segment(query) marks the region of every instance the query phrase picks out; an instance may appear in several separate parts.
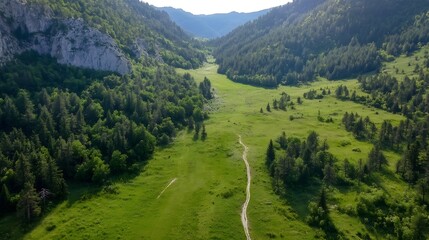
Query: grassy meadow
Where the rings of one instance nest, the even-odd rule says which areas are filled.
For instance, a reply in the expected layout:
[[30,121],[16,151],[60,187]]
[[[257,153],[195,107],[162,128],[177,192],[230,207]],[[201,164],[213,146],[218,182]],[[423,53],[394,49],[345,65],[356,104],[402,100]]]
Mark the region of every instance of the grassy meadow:
[[[265,153],[269,140],[277,138],[284,130],[287,136],[296,136],[303,139],[314,129],[322,140],[327,138],[332,153],[340,160],[347,158],[355,164],[360,158],[365,160],[373,144],[355,140],[352,134],[345,131],[341,123],[344,112],[356,112],[363,117],[367,116],[380,127],[383,120],[390,120],[395,126],[403,117],[350,102],[337,100],[333,95],[337,86],[341,84],[346,85],[351,91],[359,89],[356,80],[330,82],[322,79],[308,86],[266,89],[235,83],[216,73],[217,66],[210,62],[199,69],[188,71],[198,82],[207,76],[215,90],[216,97],[207,107],[210,112],[210,119],[206,121],[207,137],[205,141],[193,139],[193,133],[180,132],[172,146],[158,150],[139,175],[132,178],[115,180],[112,191],[105,191],[92,187],[71,187],[71,193],[68,200],[59,204],[33,228],[24,234],[16,229],[20,229],[13,216],[0,220],[0,239],[192,239],[245,239],[240,219],[241,206],[245,199],[246,172],[241,156],[243,150],[238,141],[238,133],[249,148],[248,158],[252,171],[251,199],[249,209],[250,232],[253,239],[314,239],[319,230],[310,227],[305,223],[308,201],[314,199],[319,190],[317,186],[289,191],[283,199],[273,192],[270,178],[265,166]],[[355,206],[359,193],[367,190],[364,186],[332,190],[331,215],[336,226],[349,239],[358,239],[356,233],[367,233],[376,238],[360,220],[342,213],[336,209]],[[386,152],[390,168],[380,177],[379,185],[392,196],[400,198],[412,190],[393,173],[396,161],[401,157],[394,152]],[[303,105],[296,105],[296,110],[274,110],[267,112],[265,108],[275,98],[279,99],[282,92],[287,92],[295,103],[298,96],[303,99]],[[333,94],[320,100],[307,100],[302,97],[304,92],[328,87]],[[398,65],[406,71],[414,67],[406,64],[413,56],[401,58],[384,66],[386,71],[390,71]],[[319,111],[322,117],[333,117],[334,123],[318,122]],[[159,194],[174,178],[178,179],[158,198]],[[295,120],[290,120],[290,115],[295,116]],[[259,113],[262,107],[265,113]]]

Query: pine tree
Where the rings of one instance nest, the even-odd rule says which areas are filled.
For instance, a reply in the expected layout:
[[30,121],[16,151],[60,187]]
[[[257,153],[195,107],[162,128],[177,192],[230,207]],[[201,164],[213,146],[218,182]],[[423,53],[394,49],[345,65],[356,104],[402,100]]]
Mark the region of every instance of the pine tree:
[[201,139],[204,141],[207,137],[207,132],[206,131],[205,124],[203,124],[202,127]]
[[50,189],[51,192],[57,197],[63,197],[66,195],[67,191],[67,186],[63,177],[63,175],[61,171],[58,167],[55,161],[50,155],[47,159],[47,167],[46,184],[47,185],[43,187]]
[[359,118],[359,119],[354,126],[353,132],[356,138],[359,139],[363,139],[365,135],[365,128],[362,118]]
[[23,190],[21,192],[19,196],[19,200],[17,205],[17,209],[19,214],[23,219],[27,221],[31,221],[33,217],[36,217],[40,215],[41,209],[39,205],[40,201],[40,196],[39,198],[38,194],[32,185],[28,183],[26,183]]
[[313,131],[307,136],[306,146],[310,151],[315,153],[317,150],[319,145],[318,138],[318,134],[314,131]]
[[323,186],[319,197],[318,207],[322,208],[325,212],[327,214],[328,214],[327,197],[325,186],[324,188]]
[[[35,118],[34,110],[34,106],[31,100],[30,99],[28,92],[24,91],[25,90],[20,90],[18,93],[16,100],[16,106],[21,116],[19,120],[19,123],[22,128],[26,130],[26,132],[30,132],[32,129],[31,129],[33,122]],[[18,120],[17,118],[15,121]]]
[[188,120],[188,130],[191,131],[193,130],[195,126],[195,122],[193,118],[191,116]]
[[273,102],[273,107],[276,111],[279,107],[278,108],[278,103],[277,99],[274,99]]
[[323,170],[324,176],[323,181],[328,185],[332,185],[334,184],[336,180],[336,176],[335,169],[331,164],[326,164],[324,169]]
[[271,112],[271,108],[269,103],[268,103],[266,108],[267,112]]
[[275,152],[273,144],[273,142],[271,139],[267,149],[266,156],[266,164],[268,168],[272,165],[275,159]]
[[17,161],[15,162],[15,166],[16,178],[18,183],[21,188],[25,186],[28,184],[32,186],[34,184],[35,178],[32,172],[31,171],[31,166],[28,157],[21,153],[17,153]]
[[369,171],[380,171],[383,165],[387,164],[387,160],[384,155],[381,151],[379,146],[377,145],[376,144],[370,152],[368,156],[367,166]]
[[287,146],[287,140],[286,133],[283,131],[281,136],[278,138],[278,142],[281,148],[285,150],[286,150]]

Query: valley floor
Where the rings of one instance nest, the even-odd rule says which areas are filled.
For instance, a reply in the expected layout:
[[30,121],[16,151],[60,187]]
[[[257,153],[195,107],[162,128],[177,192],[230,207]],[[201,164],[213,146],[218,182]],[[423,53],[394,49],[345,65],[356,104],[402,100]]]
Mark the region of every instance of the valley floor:
[[[216,73],[217,68],[216,64],[207,64],[200,69],[189,71],[198,82],[207,76],[216,92],[216,98],[209,106],[211,113],[206,125],[208,136],[206,140],[193,140],[193,133],[181,132],[172,146],[158,151],[140,175],[130,180],[115,183],[118,189],[118,194],[101,193],[92,195],[83,191],[71,195],[75,198],[60,204],[31,231],[22,238],[27,239],[246,239],[240,219],[241,208],[246,196],[246,169],[242,159],[243,148],[239,143],[237,135],[242,135],[242,141],[250,148],[247,156],[252,174],[251,190],[252,196],[248,209],[248,217],[251,239],[266,239],[272,237],[280,239],[313,239],[317,234],[317,230],[308,226],[305,222],[309,200],[313,199],[319,191],[310,187],[289,193],[286,199],[280,197],[273,192],[270,178],[265,166],[265,153],[269,140],[277,138],[284,130],[288,136],[306,137],[311,130],[317,131],[321,140],[327,139],[332,153],[340,159],[346,158],[355,163],[361,158],[366,158],[373,145],[358,141],[341,126],[341,119],[345,111],[358,113],[362,116],[368,116],[379,126],[383,120],[388,119],[395,123],[401,120],[401,116],[387,113],[350,102],[339,101],[333,95],[320,100],[306,100],[294,110],[266,112],[265,108],[267,104],[285,92],[292,96],[293,101],[311,89],[329,87],[333,93],[339,84],[347,85],[349,89],[358,89],[357,81],[338,82],[318,81],[310,86],[296,87],[280,87],[276,89],[263,89],[235,83]],[[354,205],[360,189],[335,190],[336,205],[331,212],[335,226],[350,239],[357,238],[356,233],[368,233],[367,227],[357,219],[341,213],[336,208]],[[390,177],[385,177],[381,185],[394,196],[408,191],[407,186],[392,173]],[[388,152],[389,168],[393,169],[400,155]],[[332,117],[335,123],[321,123],[317,118],[319,112],[324,117]],[[349,146],[341,146],[343,141],[351,142]],[[297,116],[295,120],[290,120],[290,115]],[[351,151],[355,148],[359,148],[361,152]],[[265,113],[259,113],[262,107]]]

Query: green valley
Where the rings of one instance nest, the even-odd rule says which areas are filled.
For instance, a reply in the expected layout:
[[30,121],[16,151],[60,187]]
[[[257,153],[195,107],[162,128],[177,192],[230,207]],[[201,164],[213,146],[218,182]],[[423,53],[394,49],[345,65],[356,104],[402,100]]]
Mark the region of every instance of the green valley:
[[[305,221],[308,201],[316,198],[319,190],[317,186],[304,187],[304,191],[286,190],[286,200],[274,193],[269,175],[264,163],[266,147],[269,139],[274,139],[284,130],[289,136],[306,137],[311,129],[317,129],[321,139],[327,139],[332,153],[341,160],[345,156],[356,165],[359,158],[366,158],[371,148],[371,144],[357,140],[341,126],[341,118],[345,111],[356,112],[363,116],[369,116],[379,127],[383,120],[389,120],[396,125],[403,117],[346,101],[339,101],[333,95],[320,100],[306,100],[294,110],[259,113],[259,109],[284,92],[289,93],[294,101],[310,89],[328,88],[333,90],[341,84],[357,90],[356,80],[330,82],[322,79],[308,86],[296,87],[281,87],[277,89],[263,89],[232,82],[222,75],[216,74],[217,66],[213,64],[206,64],[201,69],[189,71],[200,82],[205,76],[210,80],[217,96],[208,106],[210,110],[210,118],[206,123],[208,136],[205,141],[192,139],[193,133],[181,132],[173,145],[159,150],[136,178],[114,181],[111,186],[115,191],[87,189],[81,187],[71,188],[71,197],[53,209],[33,230],[24,235],[24,239],[56,238],[73,239],[80,238],[89,239],[127,239],[131,238],[154,239],[239,239],[245,237],[240,221],[240,210],[245,198],[245,188],[246,178],[244,165],[241,159],[242,148],[238,142],[238,134],[242,135],[242,140],[249,148],[249,158],[253,179],[251,187],[252,196],[249,207],[250,235],[255,239],[264,239],[272,237],[288,239],[311,239],[318,235],[318,230],[308,226]],[[348,238],[357,238],[357,234],[377,236],[355,217],[346,214],[340,209],[355,208],[357,196],[362,192],[372,191],[370,186],[350,187],[330,190],[333,199],[330,203],[332,219],[339,230]],[[395,199],[415,194],[394,172],[394,165],[401,156],[393,152],[386,152],[389,164],[385,174],[380,175],[377,186]],[[319,110],[321,115],[333,117],[334,123],[321,123],[317,118]],[[158,198],[161,191],[176,177],[175,182]],[[301,116],[291,121],[290,115]],[[8,235],[13,238],[20,235]],[[356,147],[362,151],[355,152]]]
[[421,240],[429,238],[429,4],[426,0],[295,0],[272,9],[268,13],[237,28],[221,38],[205,41],[190,37],[163,12],[140,0],[0,0],[0,239],[248,239],[376,239]]

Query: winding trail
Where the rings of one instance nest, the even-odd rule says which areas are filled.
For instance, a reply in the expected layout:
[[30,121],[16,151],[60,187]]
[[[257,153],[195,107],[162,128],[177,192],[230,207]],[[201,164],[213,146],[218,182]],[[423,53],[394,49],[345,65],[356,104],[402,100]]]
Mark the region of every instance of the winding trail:
[[175,178],[172,180],[171,181],[162,191],[157,197],[157,199],[159,199],[161,195],[165,192],[167,188],[171,186],[177,179],[178,178]]
[[244,150],[242,156],[243,161],[245,162],[247,174],[246,198],[246,199],[242,207],[241,218],[242,223],[247,240],[251,240],[248,223],[247,212],[247,208],[250,201],[251,195],[250,189],[251,181],[251,175],[250,166],[247,159],[248,148],[242,141],[241,135],[237,135],[239,136],[239,142],[244,148]]

